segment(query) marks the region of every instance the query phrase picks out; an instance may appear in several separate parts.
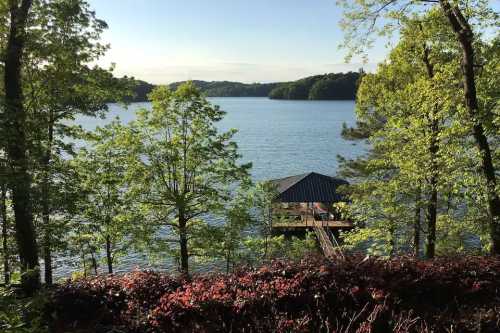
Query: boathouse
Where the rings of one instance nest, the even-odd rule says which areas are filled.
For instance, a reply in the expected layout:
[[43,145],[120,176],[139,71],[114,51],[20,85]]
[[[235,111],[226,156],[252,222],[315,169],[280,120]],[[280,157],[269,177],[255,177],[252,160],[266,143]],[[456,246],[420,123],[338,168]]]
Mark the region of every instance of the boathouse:
[[298,232],[308,230],[314,231],[326,257],[333,256],[339,249],[337,238],[340,230],[347,230],[353,227],[352,221],[343,219],[341,213],[334,207],[334,203],[347,202],[346,197],[339,191],[339,187],[349,184],[346,180],[312,172],[269,181],[275,186],[276,194],[272,207],[271,225],[274,233]]
[[303,174],[269,181],[274,185],[277,192],[273,205],[273,216],[278,218],[274,219],[273,227],[312,227],[316,224],[326,227],[333,228],[347,228],[352,227],[352,222],[342,220],[340,214],[333,206],[334,203],[345,202],[347,198],[338,190],[341,186],[349,184],[345,180],[313,172]]

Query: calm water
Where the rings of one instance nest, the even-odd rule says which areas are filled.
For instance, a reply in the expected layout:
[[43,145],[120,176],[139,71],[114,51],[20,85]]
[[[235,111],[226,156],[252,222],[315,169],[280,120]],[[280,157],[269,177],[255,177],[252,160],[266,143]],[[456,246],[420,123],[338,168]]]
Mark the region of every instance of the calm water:
[[[362,145],[343,140],[340,135],[343,122],[349,125],[355,124],[354,101],[281,101],[264,98],[233,98],[225,97],[208,99],[213,103],[218,105],[228,114],[218,125],[220,130],[235,128],[240,132],[234,137],[239,146],[244,161],[253,163],[252,174],[255,180],[260,180],[278,178],[313,171],[329,175],[335,175],[338,167],[336,156],[341,155],[348,158],[358,156],[364,149]],[[118,116],[124,123],[133,120],[135,111],[140,108],[150,107],[150,103],[134,103],[126,109],[116,104],[110,105],[110,112],[106,119],[112,119]],[[105,124],[107,120],[83,117],[76,121],[88,130]]]
[[[253,163],[252,174],[254,180],[274,179],[313,171],[329,175],[335,175],[338,167],[337,154],[351,159],[363,153],[365,146],[343,140],[340,136],[343,122],[349,125],[355,124],[354,101],[281,101],[264,98],[210,98],[211,102],[220,106],[228,114],[218,125],[220,130],[235,128],[239,131],[235,137],[244,161]],[[137,109],[150,107],[150,103],[134,103],[126,109],[116,104],[110,105],[110,111],[106,119],[100,119],[83,117],[76,121],[85,128],[91,130],[118,116],[124,123],[133,120]],[[117,272],[130,270],[136,267],[148,267],[148,260],[139,254],[132,253],[121,259],[116,268]],[[74,269],[67,258],[59,261],[55,270],[56,277],[68,276]],[[162,263],[152,266],[156,269],[171,269],[173,263],[166,257]],[[212,269],[205,264],[201,269]]]

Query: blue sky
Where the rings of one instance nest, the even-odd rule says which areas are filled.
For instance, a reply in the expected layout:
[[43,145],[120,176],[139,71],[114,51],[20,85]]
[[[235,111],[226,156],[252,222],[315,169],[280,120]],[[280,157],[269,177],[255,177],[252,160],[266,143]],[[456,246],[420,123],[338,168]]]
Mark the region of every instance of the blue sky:
[[[109,26],[103,37],[104,41],[111,44],[111,50],[99,63],[106,65],[112,62],[116,63],[116,74],[127,75],[155,83],[163,83],[191,79],[214,80],[229,80],[245,82],[268,82],[289,80],[320,73],[356,70],[363,65],[358,58],[347,65],[344,61],[345,52],[337,48],[342,39],[342,32],[338,25],[342,13],[332,0],[159,0],[90,0],[90,4],[100,18],[105,20]],[[370,49],[369,62],[363,66],[369,70],[388,53],[382,44]]]

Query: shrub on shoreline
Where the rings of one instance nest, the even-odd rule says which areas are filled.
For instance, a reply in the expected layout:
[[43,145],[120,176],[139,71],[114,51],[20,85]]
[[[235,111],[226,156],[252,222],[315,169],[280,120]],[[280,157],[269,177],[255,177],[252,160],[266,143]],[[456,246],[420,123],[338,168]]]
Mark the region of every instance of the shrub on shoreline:
[[313,260],[297,262],[277,261],[258,269],[242,269],[230,275],[217,274],[194,277],[190,281],[155,272],[134,272],[121,276],[106,276],[67,282],[54,290],[50,308],[56,332],[69,327],[87,328],[97,332],[99,327],[115,327],[127,332],[307,332],[313,331],[346,332],[446,332],[452,329],[457,332],[500,332],[500,258],[471,257],[441,258],[431,261],[421,261],[410,258],[399,258],[390,260],[368,259],[353,256],[333,262]]

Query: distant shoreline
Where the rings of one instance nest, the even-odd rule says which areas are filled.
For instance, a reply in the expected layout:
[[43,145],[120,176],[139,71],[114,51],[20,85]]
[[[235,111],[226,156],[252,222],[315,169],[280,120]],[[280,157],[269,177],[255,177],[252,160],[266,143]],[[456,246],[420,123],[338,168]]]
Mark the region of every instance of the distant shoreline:
[[[363,73],[363,72],[332,73],[312,76],[289,82],[265,83],[246,83],[226,81],[209,81],[193,80],[192,82],[208,97],[265,97],[278,100],[342,100],[351,101],[355,100],[356,92]],[[134,89],[134,97],[126,99],[127,102],[145,102],[149,101],[147,95],[157,86],[147,82],[138,80]],[[182,82],[172,83],[168,85],[171,89],[175,90]]]
[[[275,99],[271,98],[268,96],[207,96],[208,99],[215,98],[248,98],[263,99],[276,101],[305,102],[327,102],[331,101],[342,102],[355,102],[355,99],[318,99],[314,100],[308,99]],[[127,101],[127,103],[150,103],[150,101],[146,99],[147,100],[139,100]],[[111,101],[113,102],[108,102],[111,103],[117,103],[119,102]]]

